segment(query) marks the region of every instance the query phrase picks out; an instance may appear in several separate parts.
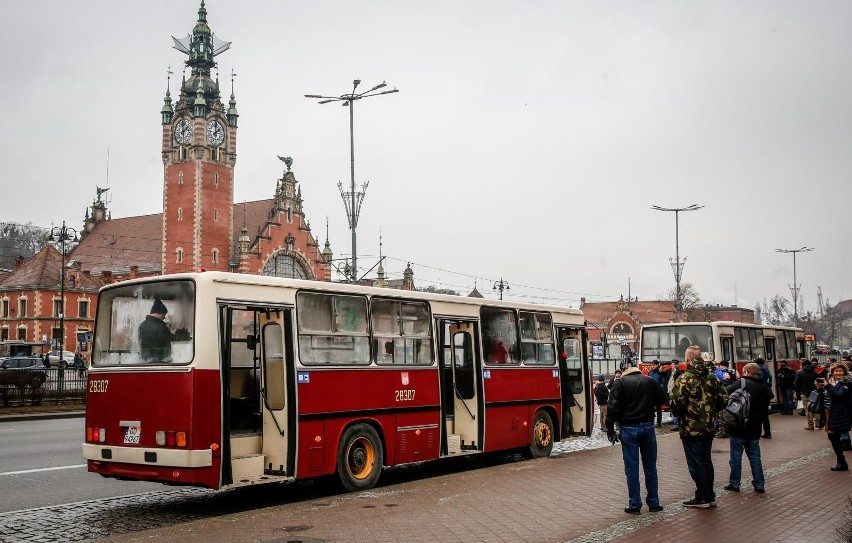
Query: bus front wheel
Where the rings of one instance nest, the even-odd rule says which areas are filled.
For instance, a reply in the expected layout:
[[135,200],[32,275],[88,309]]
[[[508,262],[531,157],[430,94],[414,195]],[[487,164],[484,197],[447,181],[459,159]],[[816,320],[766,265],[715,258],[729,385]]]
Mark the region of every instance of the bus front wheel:
[[528,456],[532,458],[537,458],[548,457],[553,449],[554,439],[554,428],[552,420],[549,414],[545,411],[538,411],[535,416],[532,428],[532,438],[530,443]]
[[351,426],[344,433],[339,448],[337,462],[337,472],[343,487],[350,491],[354,491],[372,488],[376,484],[381,472],[383,453],[382,443],[376,431],[371,425],[361,423]]

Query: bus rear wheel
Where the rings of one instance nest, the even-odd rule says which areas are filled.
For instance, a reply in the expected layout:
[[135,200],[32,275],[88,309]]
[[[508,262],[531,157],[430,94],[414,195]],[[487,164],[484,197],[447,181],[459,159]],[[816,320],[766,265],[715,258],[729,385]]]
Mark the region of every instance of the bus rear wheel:
[[547,457],[551,454],[554,443],[554,429],[551,417],[546,411],[538,411],[535,416],[532,428],[532,434],[528,454],[529,458],[540,458]]
[[372,488],[376,484],[381,472],[383,453],[382,443],[376,431],[371,425],[361,423],[351,426],[344,433],[340,443],[337,461],[337,471],[342,485],[349,491],[354,491]]

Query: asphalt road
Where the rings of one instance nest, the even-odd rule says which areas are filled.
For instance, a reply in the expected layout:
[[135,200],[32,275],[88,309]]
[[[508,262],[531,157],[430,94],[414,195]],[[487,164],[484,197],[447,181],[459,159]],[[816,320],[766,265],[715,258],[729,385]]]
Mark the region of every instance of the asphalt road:
[[84,434],[84,418],[76,418],[0,421],[0,513],[67,504],[96,499],[123,496],[167,488],[159,484],[108,480],[87,472],[82,458],[81,445]]

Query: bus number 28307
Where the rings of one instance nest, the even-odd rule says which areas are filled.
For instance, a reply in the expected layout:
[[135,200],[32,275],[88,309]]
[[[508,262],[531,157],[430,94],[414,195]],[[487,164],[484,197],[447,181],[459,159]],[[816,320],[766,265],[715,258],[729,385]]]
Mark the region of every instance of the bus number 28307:
[[398,402],[409,401],[413,401],[415,396],[416,390],[412,389],[404,389],[402,390],[396,390],[395,392],[396,400],[394,400]]
[[94,393],[106,393],[108,386],[108,380],[91,380],[89,386],[89,392]]

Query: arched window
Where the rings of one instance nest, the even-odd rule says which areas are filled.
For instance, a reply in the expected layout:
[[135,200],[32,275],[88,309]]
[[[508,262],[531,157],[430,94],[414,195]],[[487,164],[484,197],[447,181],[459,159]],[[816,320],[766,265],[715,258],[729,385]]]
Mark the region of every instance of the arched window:
[[182,263],[183,261],[183,249],[179,247],[176,251],[176,263]]
[[212,252],[212,261],[214,264],[219,262],[219,250],[217,249],[213,249]]
[[634,332],[632,327],[628,324],[624,322],[619,322],[613,326],[611,333],[616,334],[631,334]]
[[302,264],[292,256],[283,253],[279,253],[270,258],[264,266],[262,271],[262,275],[299,279],[307,279],[309,276]]

